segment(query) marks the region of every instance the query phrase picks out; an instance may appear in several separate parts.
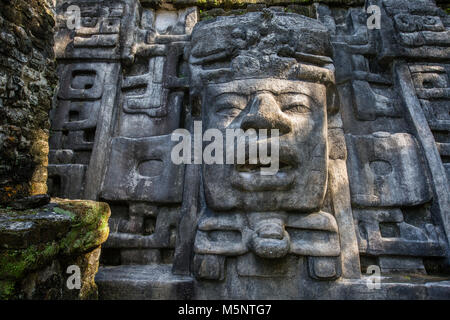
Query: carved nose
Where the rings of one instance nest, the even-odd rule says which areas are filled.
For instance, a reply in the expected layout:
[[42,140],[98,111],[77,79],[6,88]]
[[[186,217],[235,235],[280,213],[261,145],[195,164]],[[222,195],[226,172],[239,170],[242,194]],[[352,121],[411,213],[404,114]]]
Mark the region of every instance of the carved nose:
[[256,129],[278,129],[282,135],[288,133],[292,130],[292,124],[290,119],[281,111],[279,105],[271,93],[262,93],[255,96],[251,102],[251,106],[249,112],[242,121],[241,127],[244,131],[251,128]]

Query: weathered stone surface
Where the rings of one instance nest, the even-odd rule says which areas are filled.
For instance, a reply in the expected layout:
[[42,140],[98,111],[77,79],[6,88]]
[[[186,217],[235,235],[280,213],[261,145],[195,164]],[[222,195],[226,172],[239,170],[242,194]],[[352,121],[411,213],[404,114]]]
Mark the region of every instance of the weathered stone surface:
[[[98,293],[94,278],[98,267],[101,245],[108,236],[108,220],[110,213],[108,204],[86,201],[73,201],[57,199],[51,204],[47,191],[49,144],[49,111],[52,106],[57,80],[53,37],[55,24],[53,7],[54,1],[40,0],[24,1],[3,1],[0,5],[0,222],[0,299],[97,299]],[[76,113],[89,119],[90,110],[76,102],[72,105],[64,103],[66,114],[60,113],[61,126],[54,129],[66,137],[66,130],[72,130],[69,141],[56,141],[77,150],[86,149],[86,131],[92,129],[92,121],[81,121],[77,124],[70,123]],[[92,85],[88,64],[62,70],[72,73],[74,80],[69,84],[62,82],[64,93],[76,99],[86,96],[91,100],[104,88],[94,87],[94,94],[87,89]],[[61,152],[54,151],[50,156],[62,164],[69,163],[74,158],[82,163],[83,156],[66,149]],[[72,290],[66,284],[75,265],[79,271],[80,288]],[[78,170],[65,170],[81,179],[85,168]],[[65,192],[81,189],[80,185],[65,186]],[[54,178],[50,184],[50,190],[59,183]],[[80,87],[89,92],[80,94]],[[65,176],[59,182],[68,182]],[[50,173],[55,176],[56,170]],[[68,84],[72,90],[66,89]],[[57,140],[53,137],[51,143]]]
[[[125,200],[144,201],[160,203],[166,202],[171,203],[181,202],[184,167],[173,164],[170,157],[172,148],[175,144],[170,139],[170,135],[136,139],[128,138],[115,138],[111,147],[111,165],[108,169],[106,176],[102,193],[102,198],[110,200]],[[133,154],[133,158],[128,156]]]
[[[112,207],[111,230],[103,257],[105,265],[97,278],[101,298],[154,299],[164,298],[355,299],[440,299],[449,297],[448,277],[450,226],[449,158],[449,17],[430,0],[400,1],[239,1],[84,1],[61,1],[58,7],[57,53],[61,82],[52,116],[52,135],[50,141],[50,193],[108,201]],[[208,129],[278,129],[280,133],[280,167],[277,175],[263,176],[257,171],[263,164],[201,164],[175,165],[170,158],[170,133],[179,128],[195,133],[195,121],[202,121],[201,133]],[[81,29],[68,30],[63,15],[70,4],[79,5],[83,16]],[[381,290],[370,290],[364,273],[378,265],[383,276]],[[368,28],[367,5],[379,5],[381,12],[381,30]]]
[[[349,181],[356,232],[363,269],[367,258],[373,264],[386,265],[381,269],[383,274],[399,271],[406,273],[423,272],[423,263],[420,257],[433,256],[448,256],[446,216],[443,212],[448,211],[448,183],[441,179],[445,171],[440,161],[430,129],[432,124],[437,123],[435,115],[443,110],[438,103],[434,106],[424,99],[439,99],[444,95],[447,84],[445,77],[445,67],[423,63],[411,64],[410,71],[400,60],[405,57],[413,57],[419,62],[431,59],[446,60],[446,50],[437,43],[427,47],[426,41],[420,44],[417,34],[424,32],[445,33],[448,28],[447,17],[430,1],[380,1],[382,30],[368,30],[365,25],[366,14],[358,8],[351,9],[346,16],[348,20],[347,26],[339,29],[336,24],[343,17],[339,11],[321,4],[318,9],[319,19],[327,25],[332,35],[337,76],[341,101],[343,126],[346,133],[348,156]],[[393,149],[382,151],[388,145],[401,137],[408,138]],[[396,37],[416,39],[407,44]],[[395,67],[385,65],[389,61],[397,61]],[[430,128],[426,123],[424,113],[429,117]],[[384,139],[393,141],[387,144],[378,142]],[[434,217],[443,223],[433,222]],[[446,120],[441,114],[438,119]],[[411,157],[416,158],[409,165]],[[420,105],[423,100],[423,112]]]
[[355,205],[368,207],[375,206],[386,207],[404,205],[413,206],[428,202],[431,198],[431,194],[424,168],[420,167],[421,161],[415,141],[409,134],[393,134],[382,132],[377,132],[369,136],[348,136],[347,143],[349,150],[349,162],[350,185],[352,193],[352,201]]
[[9,203],[9,206],[16,210],[21,210],[32,209],[40,207],[46,205],[50,202],[50,197],[46,194],[42,194],[44,195],[37,195],[24,198]]
[[16,0],[1,2],[0,7],[0,136],[0,204],[5,204],[17,199],[28,196],[46,193],[48,141],[49,131],[48,113],[52,106],[52,99],[57,82],[53,49],[53,38],[54,16],[50,9],[49,3],[45,0],[35,0],[29,1]]
[[160,264],[160,265],[125,266],[111,267],[102,267],[96,277],[96,282],[99,288],[99,294],[102,299],[135,300],[166,300],[189,299],[194,298],[194,280],[190,277],[173,275],[171,272],[171,265]]
[[[0,288],[0,299],[92,299],[97,297],[97,290],[94,281],[94,277],[97,271],[101,244],[106,241],[109,232],[108,221],[110,210],[107,204],[83,200],[77,201],[56,199],[52,203],[38,209],[32,209],[24,211],[14,211],[10,209],[0,209],[0,281],[5,286]],[[79,266],[80,272],[81,289],[71,290],[65,285],[69,275],[66,271],[68,267],[73,265]]]

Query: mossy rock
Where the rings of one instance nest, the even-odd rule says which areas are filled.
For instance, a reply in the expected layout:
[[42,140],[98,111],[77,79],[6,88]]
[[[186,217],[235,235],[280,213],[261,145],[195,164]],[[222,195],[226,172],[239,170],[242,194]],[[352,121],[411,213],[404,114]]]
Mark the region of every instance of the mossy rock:
[[[51,231],[53,238],[48,241],[35,243],[22,247],[23,243],[18,244],[16,248],[3,246],[0,250],[0,299],[9,299],[13,297],[17,283],[26,277],[29,273],[43,268],[54,260],[71,260],[88,255],[94,250],[98,251],[101,244],[106,241],[109,234],[108,220],[111,213],[108,204],[86,200],[74,200],[52,199],[52,203],[44,208],[17,212],[8,208],[0,209],[0,237],[11,232],[24,238],[31,235],[43,233],[57,221],[69,222],[68,228],[64,229],[64,233]],[[14,226],[24,224],[30,228],[18,228]],[[90,273],[95,274],[96,267]],[[45,225],[47,229],[39,229]],[[37,239],[33,237],[30,241]],[[89,286],[94,288],[94,284]],[[93,275],[91,280],[93,284]]]
[[108,220],[111,213],[109,206],[105,203],[85,200],[72,200],[52,199],[57,203],[59,208],[66,211],[69,214],[74,214],[72,228],[65,238],[60,243],[64,255],[73,255],[87,252],[101,245],[108,238],[109,232]]
[[0,300],[8,300],[14,298],[16,289],[15,290],[15,285],[16,285],[15,281],[7,280],[0,280]]
[[0,253],[0,272],[1,278],[8,279],[13,279],[17,280],[22,278],[31,270],[35,270],[43,266],[53,259],[59,252],[60,248],[59,244],[55,242],[37,245],[33,245],[24,250],[5,250]]

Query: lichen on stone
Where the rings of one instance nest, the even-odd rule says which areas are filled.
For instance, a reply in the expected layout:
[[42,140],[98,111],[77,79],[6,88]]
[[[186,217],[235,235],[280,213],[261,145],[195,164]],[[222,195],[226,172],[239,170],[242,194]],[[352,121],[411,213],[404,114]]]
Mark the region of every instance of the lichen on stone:
[[109,234],[109,230],[108,221],[110,214],[109,206],[105,203],[82,200],[62,200],[58,199],[57,201],[60,208],[69,212],[72,212],[75,216],[71,230],[61,242],[61,246],[63,253],[68,255],[78,253],[83,253],[100,245],[106,240]]
[[54,242],[44,244],[33,245],[23,250],[17,249],[3,250],[5,251],[0,252],[0,272],[1,278],[8,279],[19,279],[25,276],[28,271],[37,269],[45,264],[58,254],[60,245]]
[[[59,226],[64,227],[64,222],[70,221],[69,228],[61,230],[63,235],[53,230],[54,239],[45,243],[40,242],[24,247],[15,247],[5,248],[5,244],[1,245],[4,249],[0,249],[0,299],[7,299],[15,297],[14,289],[20,281],[32,272],[42,269],[56,259],[63,261],[77,261],[85,265],[83,268],[90,271],[86,282],[89,287],[82,290],[82,296],[96,296],[92,292],[96,288],[93,278],[97,269],[98,259],[91,260],[92,252],[96,252],[97,259],[100,245],[106,240],[109,234],[108,220],[110,215],[110,209],[108,204],[85,200],[70,200],[54,199],[50,207],[17,212],[9,208],[0,209],[0,238],[4,238],[6,234],[17,233],[24,238],[39,234],[40,229],[35,232],[34,228],[40,228],[40,224],[55,225],[60,222]],[[30,222],[32,226],[28,228],[14,230],[11,226],[11,222]],[[44,215],[48,210],[50,215]],[[86,258],[90,262],[83,262]]]

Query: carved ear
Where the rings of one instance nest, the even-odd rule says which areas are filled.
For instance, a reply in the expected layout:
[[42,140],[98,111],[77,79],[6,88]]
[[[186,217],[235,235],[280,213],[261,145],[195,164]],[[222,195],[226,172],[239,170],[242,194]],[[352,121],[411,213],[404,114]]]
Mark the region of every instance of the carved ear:
[[338,112],[340,108],[340,101],[336,85],[334,84],[331,84],[327,85],[327,111],[329,115],[332,115]]

